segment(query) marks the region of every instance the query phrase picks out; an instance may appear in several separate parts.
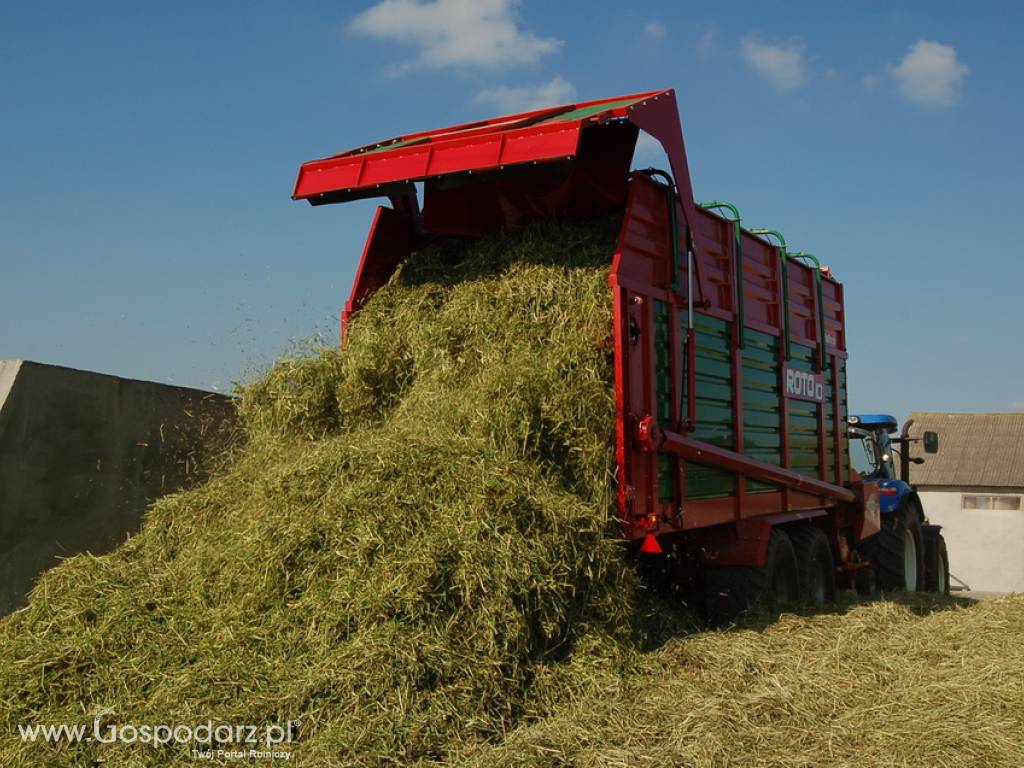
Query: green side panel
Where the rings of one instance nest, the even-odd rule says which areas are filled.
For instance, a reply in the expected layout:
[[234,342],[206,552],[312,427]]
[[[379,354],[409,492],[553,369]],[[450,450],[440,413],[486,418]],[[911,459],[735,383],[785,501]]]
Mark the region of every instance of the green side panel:
[[825,457],[827,470],[826,480],[835,481],[835,452],[834,448],[835,430],[835,409],[832,395],[835,376],[835,366],[826,365],[822,373],[826,387],[826,399],[823,405],[826,430]]
[[[655,300],[653,307],[654,323],[654,338],[656,415],[660,424],[668,426],[674,425],[672,391],[672,366],[670,320],[671,315],[669,305],[665,302]],[[676,497],[677,460],[673,454],[661,453],[658,457],[658,494],[660,503],[672,503]]]
[[658,470],[658,491],[659,503],[669,504],[676,500],[677,457],[673,454],[663,452],[658,454],[657,460]]
[[366,150],[363,154],[384,152],[403,147],[425,142],[427,137],[412,138],[414,139],[399,140],[377,147]]
[[[744,453],[754,459],[781,465],[781,418],[778,362],[778,340],[773,336],[748,328],[746,332],[746,342],[743,352],[743,389]],[[747,481],[747,492],[765,492],[778,490],[778,486],[754,481]]]
[[[788,402],[790,453],[791,469],[814,478],[819,478],[819,440],[818,405],[813,402],[790,398]],[[815,372],[817,353],[815,349],[792,343],[789,367],[808,372]]]
[[835,477],[834,424],[835,409],[832,399],[832,390],[834,377],[838,376],[839,382],[839,421],[841,453],[840,458],[840,467],[849,468],[848,424],[846,377],[846,364],[844,360],[837,358],[836,365],[828,365],[823,373],[828,389],[828,399],[825,405],[825,414],[827,435],[826,456],[828,471],[828,479],[834,481]]
[[555,116],[544,121],[540,124],[557,121],[564,121],[579,120],[607,110],[630,105],[643,100],[639,98],[628,98],[616,101],[575,109]]
[[[697,429],[692,435],[695,439],[732,450],[734,445],[731,356],[731,330],[727,322],[701,314],[694,314],[696,344],[696,415]],[[685,462],[687,497],[694,500],[727,497],[736,494],[736,474],[707,467],[691,462]]]
[[847,390],[846,361],[839,358],[838,363],[839,389],[840,417],[840,424],[842,431],[841,448],[842,446],[841,466],[845,468],[849,468],[850,464],[848,434],[848,409]]

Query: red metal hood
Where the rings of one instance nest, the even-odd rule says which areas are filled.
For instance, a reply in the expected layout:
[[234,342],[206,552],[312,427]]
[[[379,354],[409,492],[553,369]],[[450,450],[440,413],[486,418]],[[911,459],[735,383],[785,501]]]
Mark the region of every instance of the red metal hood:
[[[671,120],[678,124],[673,90],[658,90],[537,110],[392,138],[325,158],[306,162],[300,168],[293,193],[293,199],[304,199],[315,205],[375,196],[390,196],[404,183],[457,174],[498,170],[513,166],[573,159],[579,152],[583,135],[589,129],[612,122],[630,122],[666,142],[654,129],[663,125],[665,109],[671,101]],[[689,187],[688,173],[680,179],[680,169],[672,167],[677,183]]]

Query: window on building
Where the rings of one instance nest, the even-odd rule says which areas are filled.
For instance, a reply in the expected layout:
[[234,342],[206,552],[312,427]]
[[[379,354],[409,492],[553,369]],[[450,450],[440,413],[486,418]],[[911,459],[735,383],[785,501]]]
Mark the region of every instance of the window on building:
[[1021,497],[1014,495],[986,495],[962,494],[962,509],[969,510],[1008,510],[1019,511],[1021,508]]

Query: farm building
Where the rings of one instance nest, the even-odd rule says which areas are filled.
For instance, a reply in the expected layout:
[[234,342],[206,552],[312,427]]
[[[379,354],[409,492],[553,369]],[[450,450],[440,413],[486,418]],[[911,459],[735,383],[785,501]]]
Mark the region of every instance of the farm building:
[[953,413],[919,412],[910,414],[913,424],[910,435],[918,437],[927,429],[939,433],[940,447],[938,454],[925,456],[925,462],[912,468],[911,479],[918,489],[926,513],[932,522],[943,525],[948,548],[951,574],[975,591],[1024,592],[1024,413]]

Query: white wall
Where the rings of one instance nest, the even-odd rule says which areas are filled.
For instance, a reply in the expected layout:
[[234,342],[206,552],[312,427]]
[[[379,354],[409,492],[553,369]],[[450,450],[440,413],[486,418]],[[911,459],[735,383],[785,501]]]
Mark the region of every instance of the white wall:
[[[958,489],[927,491],[920,488],[919,492],[926,515],[932,523],[942,525],[949,555],[950,573],[968,584],[972,590],[1000,592],[1024,592],[1024,511],[990,510],[961,510],[961,493],[1006,493],[1008,489],[993,490]],[[1012,489],[1023,495],[1024,489]]]

